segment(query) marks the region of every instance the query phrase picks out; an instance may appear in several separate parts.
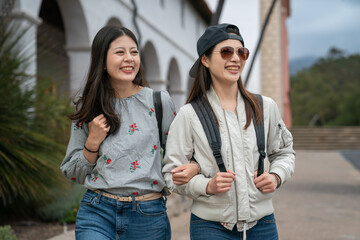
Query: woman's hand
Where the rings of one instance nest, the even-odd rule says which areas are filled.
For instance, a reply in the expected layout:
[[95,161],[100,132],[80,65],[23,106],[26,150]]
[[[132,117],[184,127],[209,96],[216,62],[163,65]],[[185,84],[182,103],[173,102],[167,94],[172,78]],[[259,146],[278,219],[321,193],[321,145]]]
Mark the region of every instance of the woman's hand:
[[106,137],[109,130],[110,130],[110,126],[108,126],[107,121],[107,120],[102,113],[96,117],[88,124],[89,128],[89,134],[87,140],[85,144],[86,148],[90,150],[90,151],[94,151],[94,153],[90,152],[85,149],[84,150],[84,155],[87,160],[91,163],[95,163],[95,162],[97,158],[97,151],[102,143]]
[[235,174],[233,171],[229,170],[226,171],[228,172],[218,172],[209,182],[206,189],[206,193],[209,194],[214,194],[221,193],[229,191],[235,178]]
[[257,171],[255,171],[254,176],[254,183],[259,190],[264,193],[270,193],[275,191],[277,187],[277,182],[275,176],[272,174],[267,173],[269,172],[264,172],[263,174],[258,177],[257,175]]
[[191,163],[187,163],[189,164],[184,164],[180,166],[175,168],[171,171],[172,175],[172,179],[174,183],[174,184],[179,185],[185,184],[193,177],[199,173],[199,168],[197,164]]
[[110,126],[108,126],[107,121],[103,114],[100,114],[92,120],[89,124],[89,135],[87,141],[88,144],[89,142],[89,145],[85,145],[89,148],[93,146],[97,146],[97,149],[106,137],[109,130],[110,130]]

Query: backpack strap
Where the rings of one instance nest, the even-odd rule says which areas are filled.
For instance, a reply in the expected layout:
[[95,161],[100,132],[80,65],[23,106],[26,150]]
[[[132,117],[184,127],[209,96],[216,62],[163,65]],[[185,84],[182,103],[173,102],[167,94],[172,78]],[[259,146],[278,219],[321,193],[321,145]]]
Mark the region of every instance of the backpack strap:
[[155,110],[156,117],[158,126],[158,130],[160,141],[161,146],[165,152],[165,148],[162,137],[162,119],[163,115],[161,97],[161,92],[159,91],[153,91],[153,102]]
[[[256,124],[256,118],[254,113],[253,115],[253,122],[256,134],[257,143],[259,154],[260,154],[258,164],[258,170],[257,175],[260,176],[264,171],[264,160],[266,156],[265,147],[265,142],[264,123],[264,114],[261,115],[263,116],[259,124]],[[255,94],[254,95],[258,98],[263,114],[263,100],[261,95]]]
[[221,154],[221,139],[219,129],[216,123],[216,120],[213,112],[208,102],[204,100],[198,99],[197,99],[193,101],[192,100],[191,104],[195,111],[201,123],[204,130],[210,146],[213,152],[213,154],[215,158],[220,171],[222,172],[226,172],[226,170]]
[[[201,123],[216,161],[220,171],[223,172],[227,172],[221,155],[221,139],[219,130],[217,126],[216,121],[214,114],[209,105],[208,101],[202,101],[199,99],[192,101],[191,103]],[[258,164],[258,177],[264,172],[264,160],[266,156],[265,147],[264,119],[263,116],[259,124],[256,124],[256,118],[253,114],[253,122],[255,130],[259,155],[260,153]],[[263,100],[261,95],[255,94],[259,101],[262,110],[263,112]]]

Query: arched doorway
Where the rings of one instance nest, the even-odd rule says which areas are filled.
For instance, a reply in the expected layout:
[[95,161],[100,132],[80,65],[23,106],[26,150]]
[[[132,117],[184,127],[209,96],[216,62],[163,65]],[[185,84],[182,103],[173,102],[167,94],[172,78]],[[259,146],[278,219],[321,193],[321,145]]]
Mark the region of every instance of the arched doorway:
[[146,79],[149,83],[150,87],[156,90],[161,90],[165,89],[166,83],[165,81],[161,81],[160,74],[160,68],[158,58],[158,56],[154,47],[152,43],[151,42],[147,42],[141,52],[142,63],[143,63]]
[[109,26],[115,26],[122,27],[123,25],[121,22],[121,21],[114,17],[113,17],[109,19],[106,25]]
[[37,30],[37,70],[38,82],[44,79],[50,79],[57,86],[60,91],[69,91],[69,60],[65,48],[66,42],[64,25],[59,7],[56,0],[43,0],[40,8],[39,15],[42,21]]
[[181,89],[181,77],[179,67],[177,62],[175,58],[172,58],[170,62],[167,77],[168,81],[167,90],[172,97],[175,104],[177,111],[184,103],[184,93]]

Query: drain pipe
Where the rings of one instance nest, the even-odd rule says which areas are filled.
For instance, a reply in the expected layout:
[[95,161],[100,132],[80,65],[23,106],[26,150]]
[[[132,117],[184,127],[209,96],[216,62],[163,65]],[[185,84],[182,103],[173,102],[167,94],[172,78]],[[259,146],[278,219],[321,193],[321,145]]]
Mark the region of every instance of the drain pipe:
[[135,28],[138,35],[138,42],[140,48],[141,45],[141,33],[136,20],[137,14],[137,9],[138,11],[137,6],[135,0],[131,0],[131,2],[133,6],[133,15],[132,20]]
[[223,7],[225,0],[219,0],[218,3],[216,11],[214,15],[212,16],[210,26],[213,25],[214,25],[218,24],[220,17]]

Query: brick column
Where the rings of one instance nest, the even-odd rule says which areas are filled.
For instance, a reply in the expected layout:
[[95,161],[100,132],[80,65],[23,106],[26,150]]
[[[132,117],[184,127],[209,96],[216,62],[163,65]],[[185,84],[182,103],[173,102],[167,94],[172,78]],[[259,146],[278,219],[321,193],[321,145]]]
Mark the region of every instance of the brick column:
[[[262,68],[261,72],[262,82],[262,95],[270,97],[277,103],[279,109],[282,116],[284,111],[283,92],[283,70],[282,49],[283,45],[282,34],[282,11],[281,0],[278,0],[275,5],[271,16],[268,23],[263,39],[261,46],[261,64]],[[265,20],[270,7],[271,7],[272,1],[266,0],[261,0],[261,25],[262,27]]]

